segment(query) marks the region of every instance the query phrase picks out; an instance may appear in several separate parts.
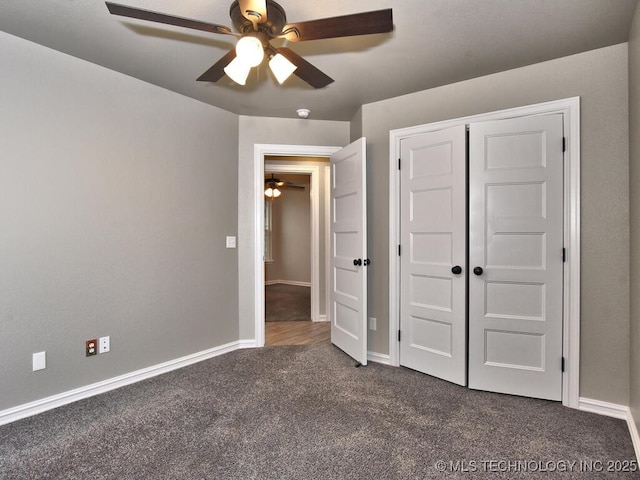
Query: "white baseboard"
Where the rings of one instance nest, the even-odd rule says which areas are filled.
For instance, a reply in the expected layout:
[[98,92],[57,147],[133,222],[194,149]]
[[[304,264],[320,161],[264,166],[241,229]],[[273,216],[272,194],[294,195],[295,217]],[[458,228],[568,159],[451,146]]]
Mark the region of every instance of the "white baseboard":
[[159,375],[174,370],[242,348],[250,348],[255,347],[255,340],[245,341],[241,340],[216,347],[179,358],[92,384],[4,410],[0,412],[0,426],[31,416],[83,399],[103,393]]
[[578,409],[584,411],[595,413],[625,420],[627,423],[635,452],[636,460],[640,462],[640,437],[633,416],[629,407],[602,401],[580,397]]
[[628,413],[627,422],[632,440],[634,448],[637,462],[640,462],[640,436],[633,416],[630,409],[628,409]]
[[326,314],[321,315],[320,314],[316,320],[313,321],[318,322],[327,322],[328,320],[328,318]]
[[382,354],[368,351],[367,354],[367,360],[370,361],[387,365],[390,365],[390,358],[388,354]]
[[268,280],[270,281],[265,281],[265,285],[272,285],[279,284],[290,285],[294,286],[311,287],[311,283],[309,282],[305,282],[290,280]]
[[257,341],[254,339],[248,339],[244,340],[239,340],[238,343],[238,349],[254,348],[258,348]]
[[587,398],[581,397],[580,396],[578,409],[584,411],[626,420],[628,416],[628,407],[621,405],[611,403]]

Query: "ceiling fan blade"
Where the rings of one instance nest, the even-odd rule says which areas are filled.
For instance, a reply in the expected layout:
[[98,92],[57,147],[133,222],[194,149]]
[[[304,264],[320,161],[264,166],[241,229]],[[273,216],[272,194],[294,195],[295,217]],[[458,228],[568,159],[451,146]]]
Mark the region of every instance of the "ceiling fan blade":
[[362,35],[389,32],[393,30],[392,9],[373,11],[296,23],[286,24],[282,31],[283,36],[290,41],[302,41],[331,38]]
[[229,27],[170,15],[161,13],[127,6],[109,2],[105,2],[108,9],[111,14],[138,19],[161,23],[220,34],[228,34],[235,35]]
[[300,185],[287,183],[288,184],[283,185],[282,189],[299,190],[305,190],[306,187],[304,185]]
[[333,79],[312,65],[299,55],[292,50],[282,47],[276,51],[297,67],[293,73],[306,82],[314,88],[323,88],[333,82]]
[[245,18],[249,20],[254,24],[254,29],[257,24],[266,22],[267,18],[267,9],[266,0],[238,0],[239,7],[242,14]]
[[298,67],[293,73],[313,87],[316,88],[322,88],[335,81],[303,58],[291,50],[283,47],[276,50],[292,63]]
[[235,48],[233,48],[217,62],[199,77],[196,81],[209,82],[216,82],[222,78],[225,74],[224,69],[236,56]]

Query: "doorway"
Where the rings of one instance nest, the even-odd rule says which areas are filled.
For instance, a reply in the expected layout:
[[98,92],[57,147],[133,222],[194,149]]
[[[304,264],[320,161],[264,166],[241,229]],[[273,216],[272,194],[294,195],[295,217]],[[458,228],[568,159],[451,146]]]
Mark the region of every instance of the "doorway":
[[311,198],[310,194],[311,174],[277,173],[270,171],[270,163],[274,159],[267,157],[265,165],[265,192],[264,213],[265,237],[265,342],[267,346],[280,345],[304,345],[330,342],[329,330],[323,322],[312,321],[311,308]]
[[[329,183],[324,181],[330,175],[328,157],[338,148],[330,147],[319,147],[276,145],[256,145],[255,152],[256,177],[261,180],[255,183],[262,189],[266,171],[277,175],[305,175],[309,177],[311,210],[310,229],[310,296],[312,325],[308,326],[308,332],[285,331],[282,338],[287,342],[305,342],[318,340],[313,338],[317,331],[327,327],[321,324],[329,320],[327,303],[328,299],[328,275],[327,271],[328,235],[327,215],[328,207],[328,194],[326,190]],[[261,346],[266,344],[265,300],[265,279],[266,272],[264,258],[265,237],[264,232],[264,206],[265,196],[262,190],[256,197],[255,216],[257,225],[255,242],[256,276],[255,290],[256,294],[256,343]]]

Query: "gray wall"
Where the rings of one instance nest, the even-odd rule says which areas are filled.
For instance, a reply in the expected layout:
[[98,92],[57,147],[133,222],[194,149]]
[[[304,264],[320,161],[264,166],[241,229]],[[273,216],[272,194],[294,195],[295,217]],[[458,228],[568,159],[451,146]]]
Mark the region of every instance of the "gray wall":
[[640,5],[636,9],[629,42],[629,93],[630,115],[630,174],[631,236],[631,341],[630,382],[630,407],[638,430],[640,431],[640,189],[640,47]]
[[627,43],[610,47],[366,105],[362,106],[362,134],[366,136],[368,149],[369,253],[372,263],[369,269],[369,315],[378,318],[377,331],[370,331],[369,350],[383,354],[388,352],[388,201],[389,135],[390,130],[486,112],[577,96],[581,96],[582,199],[581,211],[582,285],[581,318],[581,396],[626,405],[629,397],[629,174],[628,88],[628,52]]
[[311,221],[310,176],[306,175],[277,173],[277,178],[298,185],[305,185],[305,190],[284,189],[281,196],[273,200],[272,209],[272,254],[273,262],[265,264],[265,281],[276,281],[300,283],[311,283]]
[[364,132],[362,130],[363,110],[361,106],[354,115],[351,120],[350,142],[353,142],[362,137]]
[[242,286],[239,293],[240,340],[255,339],[254,282],[253,257],[256,219],[254,210],[255,196],[257,192],[262,192],[262,186],[255,185],[254,172],[254,144],[342,146],[349,144],[349,122],[339,122],[329,121],[240,116],[239,130],[238,179],[239,184],[238,201],[238,269],[239,281]]
[[[238,116],[0,32],[0,146],[0,387],[0,410],[238,340],[238,305],[237,250],[225,249],[225,235],[236,235]],[[111,353],[86,359],[84,340],[106,335],[111,337]],[[47,369],[31,372],[32,352],[47,351]]]

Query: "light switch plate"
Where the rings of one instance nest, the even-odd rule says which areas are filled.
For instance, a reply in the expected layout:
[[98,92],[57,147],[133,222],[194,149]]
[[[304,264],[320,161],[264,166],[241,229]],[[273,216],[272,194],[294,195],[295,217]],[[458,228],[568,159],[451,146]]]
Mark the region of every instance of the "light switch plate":
[[42,352],[34,353],[33,356],[32,361],[32,365],[33,371],[35,371],[42,370],[46,368],[46,352],[44,351]]
[[227,236],[226,239],[226,248],[236,248],[236,237],[234,236]]

